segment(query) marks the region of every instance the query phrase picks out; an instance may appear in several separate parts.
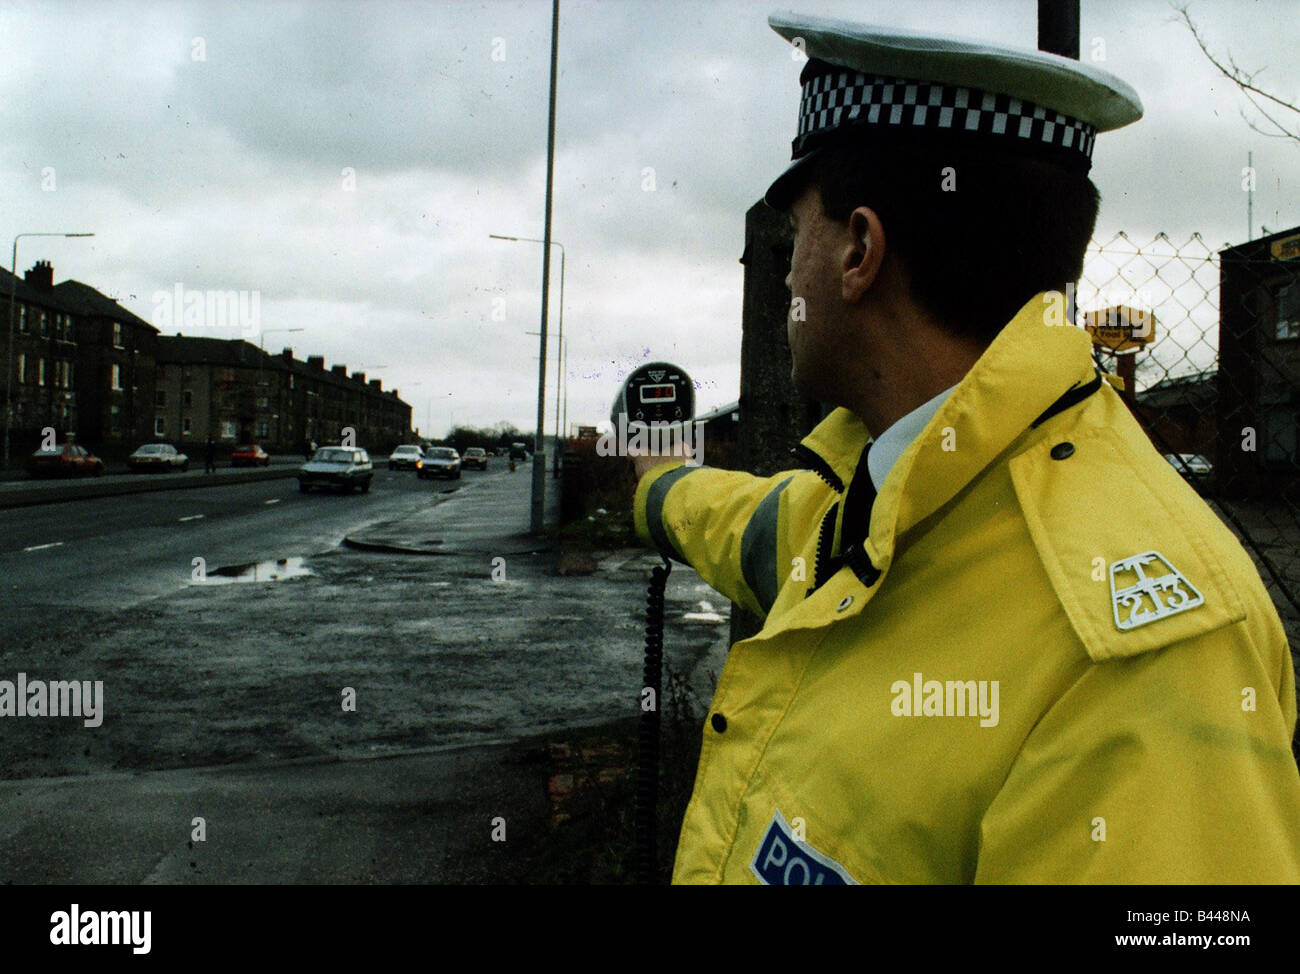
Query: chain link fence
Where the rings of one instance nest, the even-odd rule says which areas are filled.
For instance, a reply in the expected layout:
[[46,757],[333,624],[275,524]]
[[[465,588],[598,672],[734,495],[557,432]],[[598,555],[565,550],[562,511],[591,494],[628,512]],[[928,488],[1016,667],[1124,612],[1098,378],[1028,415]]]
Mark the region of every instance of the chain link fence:
[[1275,235],[1234,247],[1211,248],[1198,233],[1177,242],[1162,232],[1146,243],[1122,233],[1090,247],[1076,295],[1080,321],[1120,322],[1133,313],[1154,315],[1146,344],[1136,350],[1119,351],[1093,345],[1098,366],[1129,380],[1125,398],[1155,445],[1230,527],[1251,554],[1283,620],[1293,652],[1300,646],[1300,455],[1297,450],[1300,421],[1300,259],[1296,259],[1300,234]]

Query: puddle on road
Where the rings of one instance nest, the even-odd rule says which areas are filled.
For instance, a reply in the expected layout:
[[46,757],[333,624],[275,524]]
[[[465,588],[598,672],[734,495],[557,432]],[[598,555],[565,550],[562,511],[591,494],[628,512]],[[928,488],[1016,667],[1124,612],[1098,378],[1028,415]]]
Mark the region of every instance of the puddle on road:
[[191,579],[192,584],[203,585],[281,581],[294,578],[315,575],[313,571],[305,567],[303,556],[220,567],[207,572],[204,579]]

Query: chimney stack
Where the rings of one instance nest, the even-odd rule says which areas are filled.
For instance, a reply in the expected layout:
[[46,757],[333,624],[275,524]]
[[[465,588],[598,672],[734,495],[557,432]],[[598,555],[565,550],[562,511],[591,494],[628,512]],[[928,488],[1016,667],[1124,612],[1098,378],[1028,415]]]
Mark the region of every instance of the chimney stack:
[[309,356],[307,360],[308,367],[323,371],[324,369],[324,361],[323,356]]
[[345,379],[347,378],[347,369],[346,365],[341,364],[332,365],[332,373]]
[[53,277],[52,266],[48,261],[38,260],[31,269],[26,271],[24,277],[26,282],[33,287],[48,291],[53,291]]

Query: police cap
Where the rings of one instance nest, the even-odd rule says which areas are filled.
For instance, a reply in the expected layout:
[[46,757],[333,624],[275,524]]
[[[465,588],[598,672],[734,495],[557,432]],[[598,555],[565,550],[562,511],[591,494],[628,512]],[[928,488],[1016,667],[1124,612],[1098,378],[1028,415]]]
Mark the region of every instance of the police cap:
[[1088,172],[1096,132],[1116,129],[1142,117],[1142,107],[1136,92],[1123,81],[1094,66],[1052,54],[790,13],[769,16],[770,27],[801,49],[808,59],[800,78],[802,89],[797,134],[792,144],[792,163],[764,195],[768,204],[783,210],[792,201],[807,163],[827,142],[852,133],[886,149],[892,140],[927,141],[938,149],[957,145],[977,147],[980,151],[1038,158],[1075,172]]

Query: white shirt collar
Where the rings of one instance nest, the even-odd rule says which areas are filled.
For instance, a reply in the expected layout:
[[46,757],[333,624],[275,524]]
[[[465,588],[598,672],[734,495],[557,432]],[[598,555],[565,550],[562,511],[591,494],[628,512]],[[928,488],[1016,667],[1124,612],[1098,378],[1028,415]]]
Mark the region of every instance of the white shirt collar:
[[940,408],[956,386],[954,385],[902,417],[876,437],[867,458],[869,475],[874,486],[878,491],[892,468],[905,450],[921,432]]

